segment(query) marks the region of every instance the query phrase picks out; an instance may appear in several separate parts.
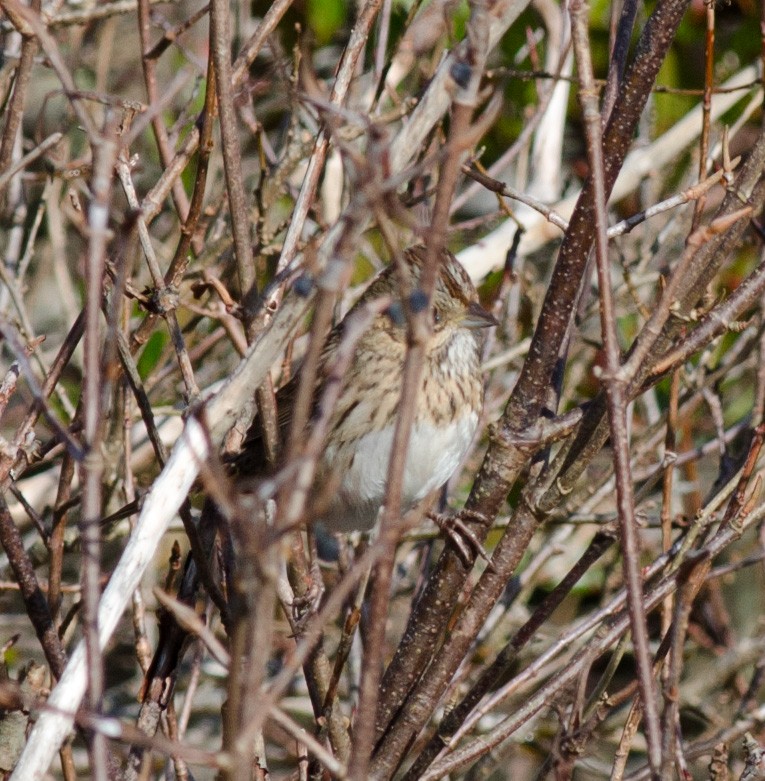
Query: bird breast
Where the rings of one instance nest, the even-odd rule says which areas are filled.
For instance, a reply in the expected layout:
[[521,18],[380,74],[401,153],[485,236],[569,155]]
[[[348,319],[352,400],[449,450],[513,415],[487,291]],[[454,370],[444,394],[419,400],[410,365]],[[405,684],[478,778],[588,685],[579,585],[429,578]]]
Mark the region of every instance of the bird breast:
[[[402,363],[390,367],[391,374],[381,374],[379,364],[369,375],[361,377],[349,375],[320,466],[320,472],[337,486],[328,510],[321,520],[333,531],[369,530],[376,523],[386,490],[399,401]],[[465,456],[475,434],[483,401],[483,391],[478,364],[478,346],[472,334],[462,329],[428,355],[423,369],[415,419],[410,435],[403,473],[402,497],[405,510],[447,482]],[[381,393],[381,381],[391,384],[389,393]],[[372,383],[370,375],[378,379]]]
[[[340,485],[325,519],[326,525],[334,531],[370,530],[376,522],[385,495],[394,433],[394,425],[381,430],[368,433],[340,450],[331,445],[327,448],[326,458],[330,463],[347,462],[349,467],[340,475]],[[421,422],[414,425],[411,432],[403,474],[403,500],[405,508],[416,503],[444,484],[458,467],[474,436],[478,421],[478,413],[472,412],[458,417],[448,426],[436,426],[430,423]]]

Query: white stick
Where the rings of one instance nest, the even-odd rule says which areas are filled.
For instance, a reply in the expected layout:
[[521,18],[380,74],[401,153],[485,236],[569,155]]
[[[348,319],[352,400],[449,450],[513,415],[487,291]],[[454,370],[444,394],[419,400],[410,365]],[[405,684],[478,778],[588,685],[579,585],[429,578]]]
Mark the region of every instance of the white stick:
[[[293,295],[285,299],[270,329],[252,347],[220,392],[209,400],[202,412],[208,431],[194,415],[189,417],[166,465],[147,497],[134,530],[103,594],[98,615],[100,644],[103,649],[112,636],[126,606],[151,560],[163,535],[197,477],[200,464],[206,459],[210,445],[217,446],[245,405],[251,404],[255,390],[263,381],[273,362],[283,349],[290,334],[307,312],[311,300]],[[42,781],[56,753],[72,727],[75,713],[83,698],[88,680],[84,643],[80,642],[71,656],[63,674],[47,701],[51,708],[42,712],[29,736],[10,781]]]
[[[163,471],[146,500],[135,529],[101,599],[99,611],[99,640],[103,648],[114,631],[125,607],[153,556],[161,538],[195,480],[198,472],[198,466],[207,456],[208,440],[203,428],[196,419],[190,418]],[[87,684],[85,644],[81,641],[70,658],[61,678],[51,694],[48,703],[52,710],[42,712],[33,729],[11,777],[13,781],[37,781],[43,778],[55,754],[71,729],[74,721],[74,712],[84,696]]]

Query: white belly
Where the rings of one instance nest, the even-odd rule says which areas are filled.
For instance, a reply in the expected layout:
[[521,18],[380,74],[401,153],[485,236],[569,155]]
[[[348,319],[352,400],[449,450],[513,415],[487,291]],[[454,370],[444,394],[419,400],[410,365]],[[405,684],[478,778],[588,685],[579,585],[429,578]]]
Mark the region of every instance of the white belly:
[[[350,460],[349,467],[336,476],[340,481],[338,491],[323,521],[328,528],[337,531],[364,530],[372,528],[376,522],[386,489],[394,429],[390,427],[380,431],[368,433],[354,443],[352,454],[344,453],[339,457],[335,447],[328,447],[324,459],[324,467],[329,472],[342,470],[341,464]],[[412,429],[403,476],[403,502],[406,509],[446,483],[463,459],[472,440],[478,423],[478,414],[469,412],[446,427],[436,427],[427,423],[417,423]]]

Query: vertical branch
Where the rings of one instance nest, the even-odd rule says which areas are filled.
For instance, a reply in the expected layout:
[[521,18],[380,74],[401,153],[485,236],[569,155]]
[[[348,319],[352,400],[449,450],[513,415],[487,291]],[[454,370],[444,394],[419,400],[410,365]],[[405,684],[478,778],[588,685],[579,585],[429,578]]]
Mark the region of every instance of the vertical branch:
[[245,326],[249,334],[252,323],[257,290],[255,286],[255,272],[250,235],[250,223],[242,176],[242,158],[232,88],[232,75],[229,1],[225,0],[211,0],[210,11],[210,40],[211,56],[214,63],[221,130],[223,158],[227,192],[231,217],[237,270]]
[[608,76],[603,98],[602,113],[602,119],[604,124],[608,121],[616,101],[617,94],[622,83],[626,66],[630,42],[638,9],[638,4],[636,0],[623,0],[622,9],[611,53]]
[[[317,138],[303,181],[283,245],[278,267],[280,271],[286,269],[295,258],[307,215],[314,198],[329,147],[329,136],[323,128]],[[341,60],[330,98],[330,103],[340,106],[344,101],[360,58],[363,53],[369,34],[383,0],[366,0],[360,12]]]
[[[410,435],[416,412],[417,398],[424,360],[425,346],[432,327],[428,321],[430,305],[409,317],[407,351],[403,369],[401,395],[390,454],[384,503],[378,538],[374,544],[381,548],[381,555],[373,570],[373,588],[370,600],[370,618],[362,666],[357,717],[354,727],[353,744],[349,770],[352,781],[364,781],[369,777],[368,770],[375,737],[375,718],[378,702],[382,660],[384,649],[392,571],[395,557],[395,549],[400,533],[404,470]],[[422,277],[428,273],[428,262],[437,264],[440,259],[436,256],[426,262]],[[435,277],[433,273],[430,293],[425,293],[426,301],[431,296]],[[415,291],[405,291],[409,296]]]
[[[664,461],[666,466],[662,480],[662,502],[660,518],[662,533],[662,550],[666,552],[670,548],[672,540],[672,534],[675,462],[677,457],[676,449],[676,436],[678,421],[678,409],[680,382],[680,375],[678,370],[672,373],[670,390],[665,439],[664,444]],[[668,631],[672,615],[672,596],[669,596],[662,607],[661,628],[663,636]]]
[[49,583],[48,594],[48,606],[54,622],[58,627],[60,620],[62,574],[64,547],[64,537],[68,513],[67,508],[72,492],[72,482],[75,470],[75,463],[70,454],[65,454],[63,459],[59,476],[59,484],[53,514],[53,522],[51,531],[48,541],[49,559],[48,578]]
[[661,762],[661,737],[643,597],[643,584],[640,569],[640,545],[637,532],[627,424],[627,382],[620,374],[621,360],[608,256],[607,219],[606,205],[607,193],[605,182],[601,124],[589,46],[588,29],[589,5],[586,1],[576,0],[571,6],[572,38],[579,77],[579,98],[582,106],[591,174],[593,203],[596,233],[595,248],[600,298],[601,325],[606,357],[606,368],[603,376],[606,391],[616,479],[618,513],[621,531],[623,571],[627,590],[630,621],[644,711],[649,762],[653,773],[658,778]]
[[[151,18],[149,0],[138,0],[138,28],[141,45],[143,73],[148,103],[152,109],[159,104],[160,98],[158,93],[156,73],[156,63],[152,54],[152,46],[149,39]],[[162,112],[155,112],[151,121],[152,128],[157,145],[163,169],[170,167],[173,157],[166,128],[163,121]],[[181,181],[176,177],[171,186],[172,195],[176,210],[181,220],[185,220],[189,210],[188,200]]]
[[[702,127],[699,148],[699,182],[707,176],[711,120],[711,105],[714,86],[715,19],[715,3],[711,0],[706,0],[705,4],[706,12],[705,58],[705,77],[702,110]],[[706,202],[706,198],[703,194],[695,203],[692,227],[695,229],[698,225]]]
[[239,558],[234,587],[237,591],[233,601],[240,604],[231,644],[232,657],[235,661],[231,669],[224,715],[224,745],[235,759],[225,777],[231,781],[249,781],[257,771],[267,767],[263,751],[263,733],[259,730],[252,740],[244,737],[245,730],[257,717],[262,706],[259,695],[266,672],[266,665],[273,637],[273,619],[276,602],[276,580],[278,576],[278,548],[268,538],[265,520],[258,517],[254,530],[246,517],[232,519],[241,532],[236,535]]
[[174,288],[179,286],[189,262],[189,253],[191,249],[193,236],[197,229],[202,210],[206,188],[210,157],[213,147],[213,131],[217,109],[215,67],[211,58],[208,62],[206,85],[205,100],[203,109],[199,143],[197,154],[197,164],[193,190],[187,217],[181,227],[179,241],[165,277],[166,284]]
[[[94,144],[94,161],[91,185],[92,199],[88,213],[90,236],[87,260],[82,409],[83,419],[83,436],[86,450],[81,469],[82,497],[82,516],[81,520],[83,629],[89,673],[87,703],[90,712],[95,715],[101,712],[104,682],[104,665],[99,639],[98,613],[100,601],[101,556],[100,524],[102,499],[104,408],[107,379],[102,375],[101,356],[101,306],[112,184],[112,175],[117,154],[116,123],[108,112],[102,137]],[[108,775],[106,737],[98,731],[89,735],[89,752],[92,776],[99,781],[106,781]]]
[[437,731],[419,754],[415,762],[404,777],[404,781],[416,781],[445,747],[450,745],[465,721],[485,696],[495,689],[504,676],[510,675],[513,665],[517,663],[519,652],[529,641],[569,593],[580,579],[614,542],[612,531],[603,531],[595,535],[587,549],[574,566],[538,606],[532,615],[518,630],[511,639],[500,651],[492,663],[485,669],[476,682],[456,706],[451,708],[439,725]]
[[67,660],[45,598],[38,582],[33,565],[26,551],[20,534],[2,495],[0,493],[0,544],[8,557],[10,565],[20,589],[26,610],[44,653],[47,662],[56,678],[60,678],[64,671]]
[[489,29],[487,0],[474,0],[471,4],[471,16],[467,30],[468,45],[464,51],[464,58],[455,62],[450,71],[458,90],[452,108],[450,132],[445,157],[439,171],[439,178],[431,223],[428,233],[426,261],[420,286],[430,301],[438,269],[438,261],[445,244],[450,208],[461,172],[462,165],[466,151],[476,140],[471,132],[471,121],[477,105],[478,93],[488,53]]
[[[206,186],[210,155],[213,147],[213,130],[217,109],[215,71],[214,64],[210,58],[208,63],[205,101],[202,118],[202,126],[199,132],[197,167],[192,196],[187,217],[181,227],[181,234],[172,260],[164,277],[165,285],[172,289],[178,289],[189,262],[189,253],[202,210]],[[131,351],[137,350],[148,338],[154,327],[159,314],[149,312],[131,337]]]
[[382,12],[379,19],[374,64],[374,75],[375,93],[379,88],[384,75],[384,69],[387,53],[392,5],[392,0],[383,0]]
[[641,699],[636,695],[630,707],[614,757],[610,781],[622,781],[630,752],[630,748],[635,735],[638,730],[643,712]]
[[693,564],[676,596],[672,622],[668,635],[670,639],[669,656],[664,691],[665,704],[661,720],[661,761],[660,778],[668,778],[672,776],[672,770],[678,757],[676,752],[680,709],[680,681],[683,665],[685,641],[689,620],[695,597],[704,583],[711,565],[710,560],[706,558]]
[[199,389],[197,385],[192,364],[186,346],[176,312],[179,298],[177,289],[168,286],[162,273],[152,243],[144,217],[140,213],[140,207],[132,180],[126,153],[123,150],[116,162],[116,170],[129,204],[138,213],[137,222],[138,234],[154,286],[152,303],[166,321],[187,393],[187,402],[191,403],[199,397]]
[[[37,37],[30,34],[23,34],[19,62],[16,70],[13,93],[6,109],[6,120],[0,144],[0,173],[5,173],[10,166],[13,149],[17,135],[23,116],[25,102],[35,55],[38,49]],[[31,0],[30,7],[35,14],[39,14],[41,7],[41,0]]]
[[[354,743],[350,766],[351,779],[362,781],[367,778],[370,757],[374,746],[387,613],[396,544],[400,535],[400,523],[404,471],[410,435],[416,412],[426,348],[432,332],[430,301],[434,290],[446,236],[450,208],[461,170],[464,155],[472,137],[471,124],[488,50],[488,8],[484,0],[475,0],[471,4],[471,16],[468,26],[468,43],[463,61],[454,64],[452,71],[458,90],[454,104],[447,152],[440,173],[433,216],[428,236],[426,256],[419,285],[425,303],[416,310],[408,312],[408,345],[403,371],[401,398],[391,449],[383,513],[377,544],[384,546],[384,551],[374,570],[369,625],[361,678],[358,714],[354,731]],[[405,291],[409,296],[416,291]]]
[[[6,490],[14,470],[25,461],[24,445],[27,441],[40,415],[44,410],[43,405],[37,404],[32,407],[17,430],[13,440],[10,454],[0,453],[0,492]],[[81,313],[71,328],[61,347],[40,391],[41,398],[46,401],[54,391],[82,336],[85,322],[84,313]]]

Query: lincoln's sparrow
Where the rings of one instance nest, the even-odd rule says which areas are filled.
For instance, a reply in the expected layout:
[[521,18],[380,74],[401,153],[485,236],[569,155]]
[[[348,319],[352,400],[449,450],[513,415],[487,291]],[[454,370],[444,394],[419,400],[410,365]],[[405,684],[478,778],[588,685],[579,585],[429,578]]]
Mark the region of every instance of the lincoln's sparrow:
[[[467,273],[451,252],[443,251],[432,301],[433,329],[427,344],[403,479],[403,503],[409,507],[446,483],[465,455],[476,430],[483,403],[479,329],[497,324],[493,316],[479,304],[477,292]],[[404,362],[407,348],[407,330],[403,317],[393,317],[389,311],[378,314],[356,344],[355,354],[344,379],[345,385],[329,424],[326,445],[318,466],[317,485],[336,485],[329,504],[318,519],[333,531],[369,530],[374,526],[385,495],[391,449],[401,393]],[[399,300],[402,288],[410,294],[417,289],[427,250],[420,246],[405,251],[399,272],[390,265],[372,282],[350,313],[369,302],[384,297]],[[259,472],[258,463],[262,463],[262,444],[257,437],[249,439],[237,466],[240,474]],[[343,321],[329,335],[318,373],[321,386],[343,334]],[[280,420],[287,426],[297,384],[294,380],[282,389],[277,396]]]
[[[477,330],[497,323],[479,304],[477,293],[465,270],[451,253],[444,251],[432,300],[434,325],[426,351],[404,473],[403,500],[409,507],[446,483],[466,453],[478,424],[483,402],[483,387],[480,369],[480,340]],[[369,530],[374,526],[384,498],[407,347],[406,323],[390,311],[378,314],[360,338],[337,405],[331,416],[326,444],[318,467],[317,486],[337,485],[328,507],[314,513],[314,518],[333,531]],[[426,250],[417,246],[404,253],[400,281],[393,266],[386,268],[370,285],[353,310],[379,298],[399,299],[402,288],[410,295],[417,290]],[[147,692],[152,681],[163,680],[176,668],[186,634],[168,613],[161,625],[160,642],[146,678]],[[244,478],[263,473],[266,459],[257,424],[231,465],[233,472]],[[318,374],[318,395],[331,370],[344,330],[343,321],[329,334]],[[281,429],[287,430],[296,394],[298,375],[277,393]],[[194,558],[189,556],[178,597],[193,603],[198,577]],[[220,510],[213,499],[208,497],[203,514],[210,522]],[[216,523],[201,523],[203,533],[214,533]],[[467,542],[482,552],[480,545],[467,533]],[[465,542],[454,536],[456,545],[467,554]]]

